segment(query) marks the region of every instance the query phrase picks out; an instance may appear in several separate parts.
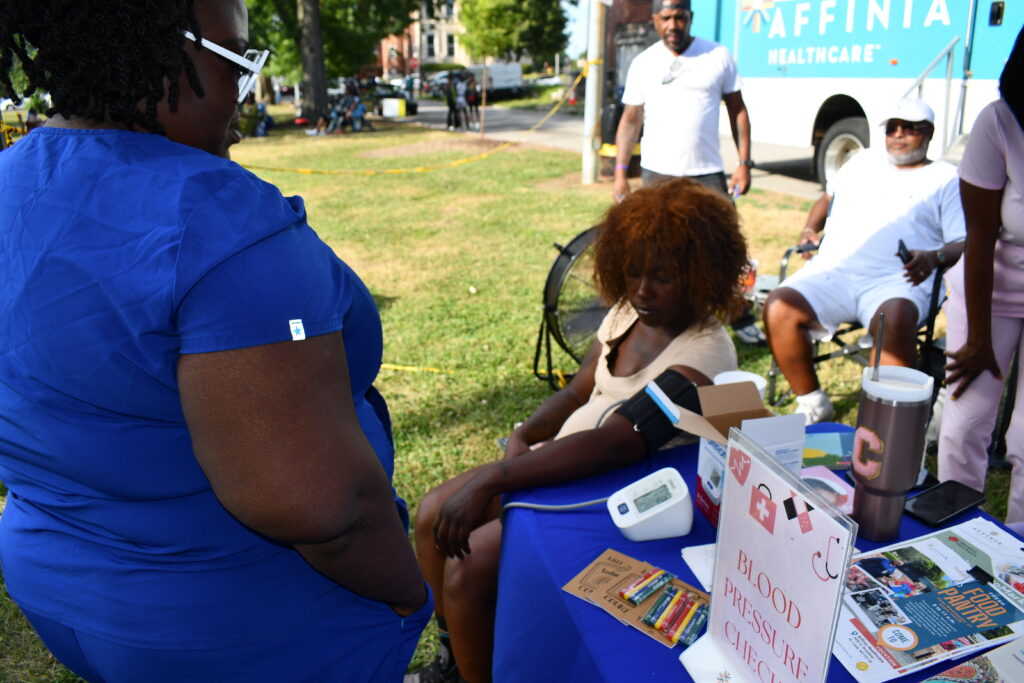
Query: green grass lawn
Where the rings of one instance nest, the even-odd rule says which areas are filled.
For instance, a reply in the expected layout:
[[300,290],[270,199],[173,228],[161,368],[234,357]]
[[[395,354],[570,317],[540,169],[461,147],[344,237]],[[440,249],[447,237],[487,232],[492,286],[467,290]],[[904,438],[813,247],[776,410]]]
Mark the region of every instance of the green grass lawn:
[[[609,204],[610,184],[580,186],[578,155],[519,144],[486,159],[424,174],[410,170],[468,158],[494,147],[476,137],[429,131],[414,126],[377,122],[379,133],[309,138],[297,129],[277,129],[270,138],[244,140],[232,153],[238,163],[279,168],[310,168],[342,174],[305,174],[259,170],[259,175],[288,193],[305,197],[311,225],[365,279],[380,307],[385,333],[384,362],[411,368],[436,368],[443,372],[383,369],[377,383],[392,410],[397,448],[395,486],[414,506],[426,491],[458,472],[499,456],[494,439],[506,434],[550,393],[548,387],[531,376],[533,354],[541,312],[541,292],[555,253],[552,242],[563,244],[598,220]],[[762,273],[775,271],[780,254],[795,238],[810,202],[756,189],[737,203],[753,256],[759,260]],[[45,652],[0,586],[0,681],[75,681]],[[822,373],[823,382],[836,401],[838,422],[855,423],[860,367],[842,360]],[[771,359],[766,349],[739,347],[741,368],[765,374]],[[990,483],[990,512],[1004,514],[1006,475]],[[422,640],[413,664],[424,663],[433,656],[435,633],[431,627]],[[347,174],[371,170],[392,172],[372,176]],[[568,371],[572,365],[564,355],[556,361]]]

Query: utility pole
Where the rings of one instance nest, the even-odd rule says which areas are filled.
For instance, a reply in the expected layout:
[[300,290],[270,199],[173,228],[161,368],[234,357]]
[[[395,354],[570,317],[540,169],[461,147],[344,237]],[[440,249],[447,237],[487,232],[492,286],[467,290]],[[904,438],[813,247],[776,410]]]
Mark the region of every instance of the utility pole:
[[606,7],[605,2],[610,5],[612,0],[590,0],[588,11],[589,18],[584,119],[582,149],[582,184],[592,184],[598,182],[599,158],[598,152],[601,144],[601,109],[603,104],[605,23]]

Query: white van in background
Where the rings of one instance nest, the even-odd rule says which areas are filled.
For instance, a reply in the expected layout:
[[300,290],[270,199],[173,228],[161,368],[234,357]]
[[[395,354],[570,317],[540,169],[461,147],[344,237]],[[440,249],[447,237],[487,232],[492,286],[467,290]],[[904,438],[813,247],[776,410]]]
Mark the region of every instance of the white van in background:
[[[503,97],[517,97],[523,94],[523,85],[522,68],[519,63],[511,63],[500,62],[486,65],[488,98],[499,99]],[[483,83],[484,65],[473,65],[468,68],[478,83]]]

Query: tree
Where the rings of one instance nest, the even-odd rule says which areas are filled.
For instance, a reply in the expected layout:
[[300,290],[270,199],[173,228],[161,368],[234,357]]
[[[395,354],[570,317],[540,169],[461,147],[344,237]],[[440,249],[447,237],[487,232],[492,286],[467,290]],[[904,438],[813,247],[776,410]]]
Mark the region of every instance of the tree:
[[297,5],[298,10],[297,15],[300,36],[299,43],[302,65],[302,90],[303,112],[313,120],[326,113],[328,107],[327,92],[319,0],[298,0]]
[[460,18],[466,30],[462,43],[475,60],[487,56],[517,60],[528,54],[535,58],[551,58],[565,47],[567,40],[566,30],[567,20],[559,0],[462,0]]
[[269,47],[273,52],[266,71],[294,82],[301,80],[305,85],[303,94],[307,99],[307,114],[311,116],[323,114],[326,108],[326,79],[355,75],[360,66],[375,62],[374,52],[383,36],[401,32],[412,20],[411,12],[419,6],[412,0],[306,0],[246,0],[250,18],[250,41],[253,45]]

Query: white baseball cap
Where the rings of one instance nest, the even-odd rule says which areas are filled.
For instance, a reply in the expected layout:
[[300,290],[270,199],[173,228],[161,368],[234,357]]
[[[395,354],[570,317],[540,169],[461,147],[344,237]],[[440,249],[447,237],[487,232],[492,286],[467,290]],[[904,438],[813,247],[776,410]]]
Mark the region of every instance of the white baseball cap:
[[903,98],[897,102],[887,110],[887,114],[882,120],[879,125],[884,125],[891,119],[896,119],[911,122],[927,121],[934,124],[935,118],[934,112],[928,104],[922,100],[917,98]]

